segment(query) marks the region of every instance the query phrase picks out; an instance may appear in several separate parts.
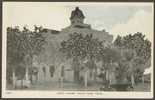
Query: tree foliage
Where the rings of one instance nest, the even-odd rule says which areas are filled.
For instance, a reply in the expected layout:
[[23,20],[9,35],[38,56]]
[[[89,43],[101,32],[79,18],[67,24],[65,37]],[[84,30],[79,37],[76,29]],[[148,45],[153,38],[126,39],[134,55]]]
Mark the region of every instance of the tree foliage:
[[135,51],[137,56],[141,58],[143,58],[144,62],[145,62],[150,58],[151,54],[151,42],[149,40],[145,39],[145,35],[144,35],[141,33],[138,32],[132,35],[130,34],[126,36],[122,37],[118,36],[114,42],[114,45],[119,47],[127,49],[131,49]]
[[25,27],[23,27],[23,30],[20,30],[19,27],[11,28],[13,27],[8,27],[7,30],[7,55],[8,67],[12,66],[13,67],[17,67],[19,66],[19,62],[24,64],[23,65],[22,67],[25,67],[24,63],[29,63],[27,62],[23,62],[25,61],[25,57],[29,56],[30,57],[29,59],[31,63],[32,61],[32,59],[30,59],[34,56],[32,55],[37,55],[43,48],[43,46],[45,42],[45,37],[43,37],[42,33],[39,31],[33,30],[35,31],[31,31]]
[[115,62],[119,62],[120,58],[121,60],[121,55],[119,49],[114,47],[115,48],[111,47],[107,47],[103,49],[100,54],[101,54],[101,58],[103,62],[108,63]]
[[100,50],[102,49],[103,45],[102,41],[100,41],[97,39],[93,38],[93,35],[91,34],[87,34],[89,35],[83,36],[82,34],[76,33],[71,34],[69,35],[69,39],[65,41],[64,40],[61,44],[60,52],[61,50],[65,55],[66,53],[66,57],[69,58],[78,58],[82,59],[87,58],[97,58],[98,56],[99,54],[100,56]]

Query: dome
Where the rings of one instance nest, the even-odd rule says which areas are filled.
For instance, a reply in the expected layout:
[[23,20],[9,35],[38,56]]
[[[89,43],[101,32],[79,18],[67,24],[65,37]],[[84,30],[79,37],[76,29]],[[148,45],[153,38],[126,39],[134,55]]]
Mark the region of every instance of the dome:
[[83,13],[79,8],[80,7],[76,7],[75,10],[72,11],[70,19],[74,19],[72,18],[76,17],[84,19],[85,17]]

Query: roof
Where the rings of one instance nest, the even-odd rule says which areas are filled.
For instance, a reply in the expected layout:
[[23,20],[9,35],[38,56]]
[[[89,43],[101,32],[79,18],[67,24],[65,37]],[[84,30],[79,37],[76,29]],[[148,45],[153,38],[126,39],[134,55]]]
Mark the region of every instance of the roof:
[[56,30],[51,30],[51,34],[59,34],[61,32]]
[[60,32],[61,31],[50,29],[44,28],[43,31],[44,32],[46,33],[49,32],[52,34],[59,34]]

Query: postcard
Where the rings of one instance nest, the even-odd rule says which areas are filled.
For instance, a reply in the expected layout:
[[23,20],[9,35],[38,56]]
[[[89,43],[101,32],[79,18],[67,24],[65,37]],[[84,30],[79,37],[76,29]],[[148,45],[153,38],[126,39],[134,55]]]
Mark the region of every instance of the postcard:
[[5,98],[153,98],[153,63],[154,17],[153,18],[154,12],[153,3],[133,2],[128,3],[122,2],[55,2],[3,2],[3,12],[2,55],[2,97]]

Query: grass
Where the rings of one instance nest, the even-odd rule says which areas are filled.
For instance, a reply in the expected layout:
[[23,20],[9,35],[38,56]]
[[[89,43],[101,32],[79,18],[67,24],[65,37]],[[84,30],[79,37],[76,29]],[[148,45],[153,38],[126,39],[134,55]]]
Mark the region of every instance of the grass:
[[[43,82],[37,82],[36,84],[32,85],[30,86],[32,87],[21,89],[19,90],[50,90],[55,91],[53,90],[59,91],[63,91],[61,90],[66,91],[100,91],[101,86],[102,88],[102,83],[97,82],[89,84],[88,85],[86,88],[84,85],[80,85],[72,82],[64,82],[62,87],[60,83],[61,82],[52,81],[47,81]],[[140,84],[136,84],[134,87],[134,90],[132,91],[140,91],[149,92],[150,90],[150,83],[138,83]],[[8,85],[8,89],[10,90],[11,89],[12,91],[13,87],[12,89],[10,85]]]

